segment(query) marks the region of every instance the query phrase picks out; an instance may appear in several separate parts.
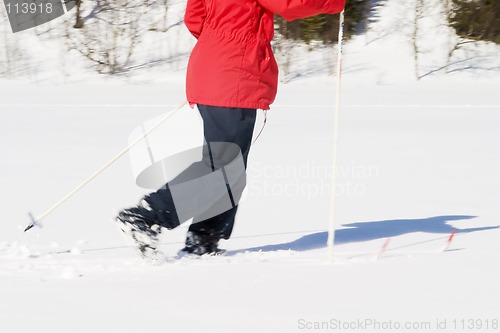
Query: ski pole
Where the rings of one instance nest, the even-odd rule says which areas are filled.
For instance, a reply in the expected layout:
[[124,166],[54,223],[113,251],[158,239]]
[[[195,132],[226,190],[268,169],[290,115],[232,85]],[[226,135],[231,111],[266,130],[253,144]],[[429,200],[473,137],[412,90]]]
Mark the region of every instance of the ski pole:
[[344,27],[344,11],[340,12],[339,23],[338,45],[337,62],[337,74],[336,97],[336,106],[334,118],[333,156],[332,157],[332,181],[331,188],[332,198],[330,214],[330,226],[329,226],[327,243],[329,255],[329,259],[333,261],[333,252],[335,233],[335,219],[336,197],[337,166],[338,142],[338,135],[340,107],[340,91],[341,85],[343,41]]
[[35,226],[41,226],[41,221],[44,219],[66,201],[94,179],[100,174],[113,164],[124,155],[133,147],[137,144],[144,139],[155,130],[163,123],[184,106],[188,102],[185,100],[180,104],[176,107],[170,111],[163,117],[152,127],[141,136],[131,143],[124,149],[94,173],[91,175],[79,185],[60,200],[54,205],[45,212],[35,218],[30,212],[29,214],[30,220],[30,224],[25,228],[24,232],[29,230]]

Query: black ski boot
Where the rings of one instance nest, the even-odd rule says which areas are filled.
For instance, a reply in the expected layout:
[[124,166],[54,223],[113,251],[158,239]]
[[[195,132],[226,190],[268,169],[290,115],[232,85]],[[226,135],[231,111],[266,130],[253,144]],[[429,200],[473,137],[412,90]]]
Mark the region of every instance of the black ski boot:
[[162,228],[157,224],[157,220],[155,212],[151,208],[146,200],[142,199],[138,206],[122,210],[116,217],[119,227],[122,231],[132,242],[135,247],[137,247],[143,257],[148,259],[160,255],[160,252],[155,248]]
[[206,255],[220,255],[226,251],[218,248],[218,244],[220,237],[212,235],[204,235],[195,233],[191,231],[188,231],[185,243],[185,247],[180,251],[180,255],[191,254],[199,256]]

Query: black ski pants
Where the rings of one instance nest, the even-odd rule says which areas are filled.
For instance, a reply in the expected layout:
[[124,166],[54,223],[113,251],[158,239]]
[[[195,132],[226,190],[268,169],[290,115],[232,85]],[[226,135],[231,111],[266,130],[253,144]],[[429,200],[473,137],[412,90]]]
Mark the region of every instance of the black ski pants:
[[[238,146],[241,151],[245,169],[247,165],[247,160],[251,144],[254,127],[256,119],[256,109],[219,107],[203,105],[198,104],[198,109],[203,120],[203,124],[205,143],[206,147],[211,150],[204,154],[203,161],[195,163],[175,178],[183,178],[196,163],[207,163],[207,159],[213,157],[212,154],[218,154],[210,149],[210,143],[218,143],[223,142],[232,143]],[[208,235],[226,239],[230,237],[233,229],[238,202],[233,202],[232,208],[214,216],[201,221],[197,221],[197,217],[193,215],[193,222],[188,230],[201,235]],[[178,219],[169,185],[167,183],[166,186],[150,194],[148,200],[153,210],[158,211],[171,211],[173,216]],[[170,229],[184,222],[178,220],[173,222],[169,221],[159,221],[162,227]],[[231,198],[236,197],[240,198],[241,193],[232,193]],[[170,182],[168,183],[174,183],[175,179]]]

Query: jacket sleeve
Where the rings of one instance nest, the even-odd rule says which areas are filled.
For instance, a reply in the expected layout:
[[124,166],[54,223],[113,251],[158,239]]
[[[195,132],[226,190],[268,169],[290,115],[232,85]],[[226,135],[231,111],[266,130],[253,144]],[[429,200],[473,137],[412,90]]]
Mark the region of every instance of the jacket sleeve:
[[199,37],[203,29],[204,22],[206,17],[206,13],[204,0],[188,0],[184,17],[184,22],[186,26],[191,33],[195,38]]
[[257,0],[260,4],[262,6],[266,9],[285,18],[288,22],[296,19],[308,17],[320,14],[333,14],[341,12],[345,5],[346,0]]

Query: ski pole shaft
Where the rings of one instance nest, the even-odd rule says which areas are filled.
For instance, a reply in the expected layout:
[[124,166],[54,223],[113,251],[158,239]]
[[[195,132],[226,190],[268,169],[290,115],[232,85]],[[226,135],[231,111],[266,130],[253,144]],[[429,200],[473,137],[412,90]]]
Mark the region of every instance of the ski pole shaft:
[[333,261],[333,252],[335,233],[336,186],[337,176],[337,166],[338,144],[338,137],[340,106],[341,77],[342,71],[342,58],[343,44],[344,22],[344,11],[341,11],[339,19],[338,50],[337,57],[337,74],[336,97],[336,106],[334,118],[334,123],[332,165],[332,181],[331,188],[332,198],[330,214],[330,223],[327,242],[329,255],[329,259]]
[[25,228],[24,233],[37,225],[41,225],[41,221],[44,219],[55,210],[99,175],[113,164],[124,155],[132,148],[137,144],[144,139],[180,109],[188,102],[184,101],[175,108],[170,111],[163,117],[152,127],[141,136],[131,143],[124,149],[109,161],[70,192],[50,208],[42,214],[35,218],[34,219],[30,213],[31,219],[31,223]]

